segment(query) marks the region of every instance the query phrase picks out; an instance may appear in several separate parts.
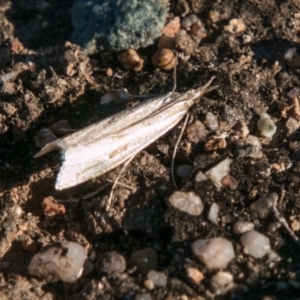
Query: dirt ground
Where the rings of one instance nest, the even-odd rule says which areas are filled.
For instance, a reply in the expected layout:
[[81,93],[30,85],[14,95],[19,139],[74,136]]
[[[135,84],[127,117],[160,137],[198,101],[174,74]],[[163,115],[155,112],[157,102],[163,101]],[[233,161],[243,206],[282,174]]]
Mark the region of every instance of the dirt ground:
[[[296,47],[300,52],[300,2],[296,0],[285,1],[227,0],[222,1],[200,0],[173,0],[170,4],[170,18],[195,13],[202,21],[209,33],[187,62],[180,61],[177,72],[177,92],[182,93],[202,85],[212,76],[216,76],[214,83],[218,88],[204,96],[200,103],[192,108],[190,123],[198,119],[204,123],[207,112],[213,112],[221,125],[217,132],[208,132],[207,140],[225,132],[227,136],[227,148],[214,151],[205,151],[205,142],[192,143],[184,133],[177,152],[175,166],[192,165],[192,171],[184,178],[176,176],[179,191],[195,191],[202,198],[205,212],[196,218],[173,208],[166,199],[175,191],[170,174],[170,168],[173,149],[182,127],[182,122],[155,143],[137,155],[119,180],[130,187],[117,186],[110,210],[106,213],[104,208],[111,188],[107,182],[117,177],[120,167],[105,175],[66,191],[59,192],[54,189],[55,178],[60,165],[59,152],[37,159],[32,158],[39,149],[36,145],[36,133],[43,128],[49,128],[58,121],[67,120],[72,129],[80,129],[133,104],[100,107],[100,98],[110,90],[126,87],[131,94],[167,93],[173,88],[173,74],[155,69],[150,63],[140,72],[125,71],[116,59],[117,53],[103,53],[87,59],[77,46],[68,42],[72,31],[70,11],[73,1],[19,1],[0,0],[0,272],[0,299],[133,299],[138,294],[150,293],[153,299],[213,299],[209,281],[214,273],[206,269],[191,253],[191,243],[198,238],[224,237],[233,241],[236,257],[226,270],[233,274],[235,282],[248,288],[246,292],[235,297],[239,299],[296,299],[300,297],[300,265],[299,248],[282,226],[270,231],[276,220],[272,213],[261,219],[254,218],[249,207],[254,201],[274,191],[281,196],[278,209],[297,234],[300,217],[300,158],[299,129],[289,132],[286,124],[289,116],[300,117],[295,109],[283,111],[292,104],[288,92],[299,85],[299,57],[288,61],[283,57],[287,50]],[[27,270],[30,260],[40,247],[56,240],[76,241],[88,249],[90,262],[95,263],[100,254],[113,250],[122,254],[127,262],[135,251],[149,247],[155,248],[158,254],[158,269],[166,273],[168,282],[166,287],[149,290],[144,285],[145,276],[127,270],[124,274],[112,277],[100,276],[95,270],[72,284],[33,278]],[[259,118],[257,110],[264,108],[278,127],[273,138],[261,138],[263,154],[262,158],[236,157],[234,139],[236,123],[247,124],[250,134],[259,136],[256,125]],[[237,234],[232,230],[236,221],[253,221],[257,230],[270,238],[272,249],[282,258],[277,264],[270,264],[266,258],[254,259],[244,253]],[[234,159],[229,172],[238,182],[237,188],[217,190],[210,181],[199,182],[194,179],[199,171],[205,171],[226,157]],[[53,196],[67,210],[60,215],[46,215],[42,206],[43,198]],[[219,226],[207,221],[207,212],[213,201],[220,206]],[[204,280],[197,284],[186,278],[187,267],[196,267],[204,274]],[[239,33],[238,26],[230,31],[224,29],[232,19],[241,19],[246,28]],[[154,51],[155,46],[140,50],[143,55],[150,57]],[[113,76],[107,76],[108,67],[113,71]],[[2,74],[9,74],[10,80],[5,79]],[[103,190],[92,194],[103,185]],[[218,20],[213,19],[218,11]]]

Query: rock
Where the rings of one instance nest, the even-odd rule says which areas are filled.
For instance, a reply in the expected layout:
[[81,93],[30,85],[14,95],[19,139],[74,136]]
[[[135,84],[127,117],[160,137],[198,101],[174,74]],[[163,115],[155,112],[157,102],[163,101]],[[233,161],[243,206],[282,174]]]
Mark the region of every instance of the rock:
[[35,138],[35,143],[36,147],[41,148],[45,146],[46,144],[56,140],[57,138],[54,134],[52,130],[47,128],[43,128],[36,133]]
[[221,149],[225,149],[227,146],[227,144],[225,138],[219,138],[217,139],[211,139],[206,142],[204,146],[205,151],[210,152],[208,151],[213,151]]
[[187,276],[192,282],[197,284],[203,280],[204,278],[204,277],[203,273],[196,268],[189,267],[188,269],[187,267],[186,273],[187,271]]
[[259,131],[261,136],[268,138],[272,138],[275,133],[277,128],[272,120],[268,114],[264,113],[262,113],[261,115],[260,113],[260,118],[257,123],[258,132]]
[[203,205],[201,200],[199,196],[198,196],[193,192],[185,192],[175,191],[169,198],[169,203],[175,208],[183,212],[187,213],[191,215],[196,216],[200,215],[203,209]]
[[208,215],[208,220],[210,221],[216,225],[218,225],[218,215],[220,208],[218,204],[216,203],[212,203],[212,204],[209,210]]
[[219,127],[219,123],[217,118],[213,113],[209,112],[206,115],[205,125],[206,125],[208,129],[212,131],[216,131]]
[[199,182],[204,181],[208,179],[202,171],[199,171],[196,176],[195,179],[196,182]]
[[147,278],[144,282],[144,286],[149,290],[153,290],[155,287],[154,282],[152,280],[148,279]]
[[263,156],[263,152],[261,150],[261,143],[259,139],[255,136],[249,135],[246,139],[245,143],[243,143],[240,145],[238,145],[234,153],[235,156],[239,158],[241,157],[245,157],[247,156],[255,158],[260,158]]
[[138,53],[133,49],[129,49],[125,51],[118,55],[118,60],[121,64],[126,70],[133,70],[137,72],[142,70],[144,66],[144,59],[140,57]]
[[269,253],[271,249],[270,244],[269,238],[262,234],[254,230],[252,230],[240,236],[241,242],[245,250],[244,252],[256,258],[260,258],[264,256],[268,253]]
[[219,189],[223,186],[222,181],[223,178],[229,174],[230,168],[231,159],[227,158],[226,159],[222,161],[212,168],[205,172],[205,175],[211,180],[217,189]]
[[150,294],[148,293],[145,293],[141,294],[137,294],[134,299],[135,300],[150,300],[152,299]]
[[299,121],[296,119],[292,117],[291,118],[290,116],[286,122],[286,128],[288,129],[288,133],[291,134],[297,130],[300,126]]
[[258,200],[251,204],[250,208],[253,213],[254,213],[255,217],[264,218],[268,215],[272,208],[273,203],[276,201],[277,201],[278,197],[279,197],[277,193],[272,193],[267,196],[262,197],[258,199]]
[[179,32],[180,28],[180,19],[179,17],[175,17],[175,18],[165,25],[162,32],[165,35],[169,37],[175,37],[178,32]]
[[50,196],[49,197],[45,197],[42,202],[42,206],[43,214],[47,216],[51,217],[63,215],[67,212],[66,211],[65,206],[61,204],[58,204],[54,198]]
[[243,21],[244,20],[238,19],[232,19],[231,21],[230,19],[229,25],[228,25],[224,27],[225,31],[227,31],[232,34],[237,34],[242,32],[246,30],[246,27]]
[[236,189],[238,185],[238,181],[232,176],[230,175],[228,175],[224,177],[221,182],[223,185],[231,190],[235,190]]
[[158,256],[156,251],[152,248],[144,248],[146,249],[139,250],[133,253],[130,259],[129,265],[137,268],[137,271],[142,274],[146,274],[147,273],[151,270],[157,268],[157,264]]
[[219,269],[226,268],[229,263],[235,256],[233,246],[231,242],[223,238],[211,238],[213,239],[196,240],[192,245],[192,251],[197,258],[202,262],[203,262],[208,269]]
[[108,252],[103,255],[99,256],[95,266],[96,270],[100,276],[103,272],[109,276],[116,275],[120,274],[124,272],[126,268],[126,261],[124,257],[122,255],[115,251],[110,251],[112,252]]
[[205,141],[205,140],[207,136],[205,128],[202,122],[201,122],[197,120],[188,126],[186,130],[187,136],[187,137],[190,142],[197,143]]
[[190,174],[192,171],[192,166],[190,165],[185,165],[187,164],[178,166],[177,170],[176,171],[177,176],[181,177],[182,178],[187,178]]
[[153,65],[161,70],[165,71],[173,69],[176,66],[177,62],[176,57],[173,51],[167,48],[161,48],[155,52],[151,59]]
[[87,258],[87,252],[85,248],[78,244],[73,242],[63,241],[58,241],[50,245],[43,247],[32,259],[28,267],[29,274],[36,277],[45,278],[57,277],[64,282],[69,283],[74,283],[82,274],[85,262]]
[[224,295],[231,291],[234,287],[235,285],[233,281],[233,275],[227,272],[224,272],[220,271],[212,277],[210,283],[210,287],[212,291],[215,295]]
[[158,38],[161,34],[165,23],[168,6],[167,1],[151,0],[153,1],[143,0],[138,1],[132,0],[111,1],[109,0],[93,0],[89,1],[83,0],[76,0],[73,5],[72,10],[72,22],[74,29],[71,38],[73,42],[82,46],[86,54],[92,54],[101,51],[120,51],[132,48],[135,49],[153,44],[154,39]]
[[155,286],[160,287],[165,287],[167,283],[167,277],[163,272],[159,272],[154,270],[148,271],[147,278],[153,282]]
[[234,232],[238,234],[242,234],[251,230],[254,228],[254,224],[252,222],[240,221],[241,222],[236,222],[234,225]]

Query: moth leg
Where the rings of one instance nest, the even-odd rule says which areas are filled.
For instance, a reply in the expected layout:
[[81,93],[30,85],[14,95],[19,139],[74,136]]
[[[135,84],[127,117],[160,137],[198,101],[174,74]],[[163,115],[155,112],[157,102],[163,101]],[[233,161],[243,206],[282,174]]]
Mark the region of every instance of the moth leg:
[[174,169],[175,156],[176,156],[177,149],[181,140],[182,136],[187,124],[189,118],[189,114],[187,113],[185,118],[183,126],[179,136],[174,147],[173,156],[172,154],[171,169],[171,174],[173,183],[176,189],[177,189],[177,185],[175,180]]
[[133,159],[136,156],[134,155],[130,157],[124,164],[122,168],[122,169],[113,183],[110,193],[109,198],[107,202],[106,209],[106,211],[108,211],[110,207],[113,195],[115,188],[118,183],[118,181],[120,178],[122,174],[128,165]]

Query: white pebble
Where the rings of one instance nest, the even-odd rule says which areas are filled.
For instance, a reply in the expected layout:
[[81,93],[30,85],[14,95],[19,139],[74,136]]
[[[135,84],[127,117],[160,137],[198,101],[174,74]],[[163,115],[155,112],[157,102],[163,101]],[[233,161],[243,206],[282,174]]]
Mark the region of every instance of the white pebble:
[[212,291],[215,295],[224,295],[228,293],[229,291],[233,289],[235,285],[233,281],[233,275],[227,272],[224,272],[220,271],[211,278],[210,287]]
[[196,182],[199,182],[204,181],[208,179],[202,171],[199,171],[196,176],[195,179]]
[[56,275],[59,278],[64,282],[69,283],[74,283],[81,275],[83,271],[83,267],[85,262],[87,258],[87,252],[85,248],[78,244],[73,242],[63,241],[57,241],[50,245],[42,248],[38,253],[34,255],[28,267],[29,274],[37,277],[44,278],[52,277]]
[[155,286],[161,287],[165,287],[167,283],[167,277],[163,272],[159,272],[154,270],[152,270],[147,274],[147,278],[153,282]]
[[260,135],[267,138],[271,138],[275,133],[277,128],[272,120],[268,114],[264,113],[262,113],[261,115],[260,113],[260,118],[258,121],[257,126],[258,130],[260,133]]
[[216,131],[219,127],[219,123],[217,118],[213,113],[209,112],[206,115],[205,125],[206,125],[208,129],[212,131]]
[[260,258],[269,253],[271,249],[270,244],[269,238],[262,234],[254,230],[252,230],[242,235],[240,239],[245,251],[244,252],[256,258]]
[[218,204],[216,203],[212,203],[212,204],[209,210],[208,215],[208,220],[212,222],[214,224],[218,225],[218,216],[220,208]]
[[205,175],[212,181],[216,188],[220,190],[223,185],[222,183],[222,179],[229,174],[230,170],[230,165],[232,160],[228,158],[225,159],[212,168],[205,172]]
[[192,245],[192,251],[197,258],[205,264],[208,269],[219,269],[226,268],[228,264],[235,256],[233,246],[231,242],[223,238],[211,238],[213,239],[196,240]]
[[187,213],[191,215],[196,216],[200,215],[203,209],[203,205],[201,200],[199,196],[198,196],[193,192],[182,192],[176,191],[170,196],[169,201],[172,206],[181,211]]
[[239,221],[234,224],[234,232],[237,234],[242,234],[251,230],[254,228],[254,224],[251,222],[243,221]]

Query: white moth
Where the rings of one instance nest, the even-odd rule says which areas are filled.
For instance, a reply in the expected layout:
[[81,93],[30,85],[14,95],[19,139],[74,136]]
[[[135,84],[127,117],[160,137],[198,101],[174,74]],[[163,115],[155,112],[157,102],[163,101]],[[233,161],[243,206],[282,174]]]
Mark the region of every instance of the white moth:
[[55,149],[60,149],[63,162],[56,180],[55,189],[60,190],[72,187],[101,175],[118,166],[129,159],[163,135],[175,126],[187,112],[190,107],[206,92],[210,90],[209,86],[214,78],[198,89],[192,90],[182,94],[172,92],[164,96],[157,97],[141,103],[136,106],[121,112],[89,126],[66,137],[50,142],[37,153],[34,157],[39,157]]

